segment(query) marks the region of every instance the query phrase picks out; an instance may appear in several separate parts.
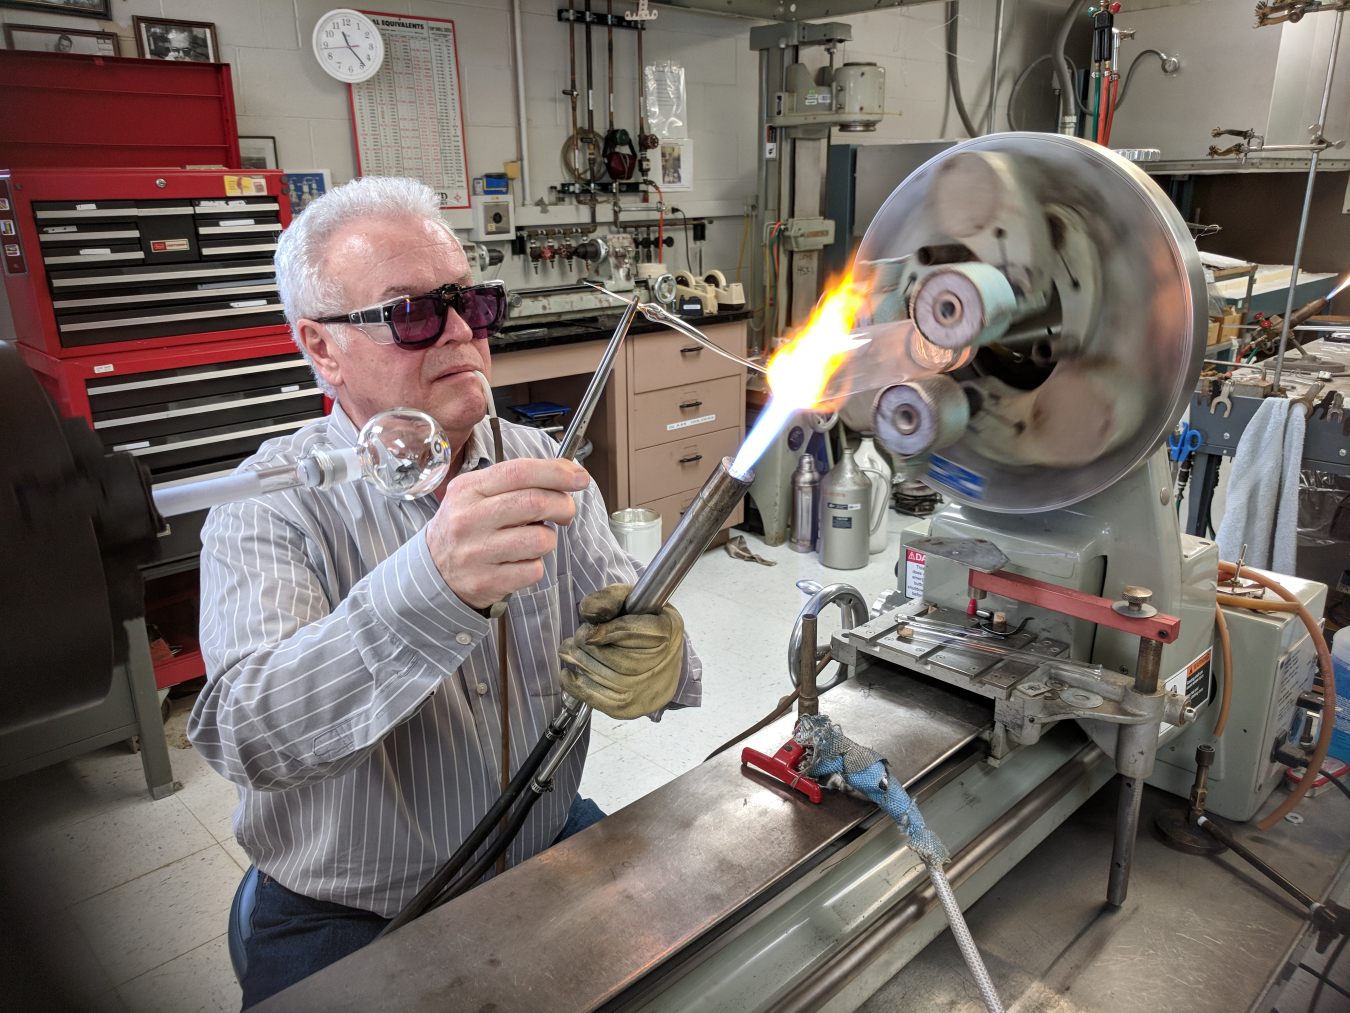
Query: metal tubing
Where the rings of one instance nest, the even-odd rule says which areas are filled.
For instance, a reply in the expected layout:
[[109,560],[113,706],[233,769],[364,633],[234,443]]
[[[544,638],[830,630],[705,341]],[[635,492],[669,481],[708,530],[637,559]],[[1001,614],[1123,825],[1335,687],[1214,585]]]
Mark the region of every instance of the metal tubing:
[[[1321,151],[1313,151],[1310,157],[1309,171],[1292,265],[1289,288],[1273,378],[1273,390],[1278,395],[1296,295],[1296,289],[1319,159]],[[1344,12],[1337,10],[1335,17],[1323,95],[1316,129],[1319,137],[1324,129],[1340,38]]]
[[799,666],[801,677],[798,700],[798,716],[807,715],[815,715],[819,714],[817,684],[815,671],[816,665],[815,659],[817,642],[817,614],[810,612],[801,615],[801,636]]
[[1119,908],[1126,900],[1141,807],[1144,782],[1142,778],[1124,777],[1121,784],[1107,895],[1107,903]]
[[683,579],[749,489],[754,477],[751,472],[739,478],[730,473],[732,458],[722,459],[687,510],[675,530],[665,542],[629,594],[623,610],[625,614],[659,614]]
[[1310,910],[1319,906],[1319,902],[1304,892],[1238,841],[1230,834],[1207,816],[1203,815],[1196,822],[1219,841],[1248,862],[1264,875]]
[[[853,938],[812,976],[794,986],[769,1007],[769,1013],[811,1013],[822,1009],[851,982],[940,904],[932,882],[919,886],[901,898],[862,933]],[[957,854],[947,868],[947,878],[954,890],[959,888],[1020,837],[1089,776],[1105,754],[1097,747],[1089,743]]]
[[1137,658],[1134,689],[1138,694],[1151,695],[1158,691],[1159,672],[1163,649],[1163,642],[1141,636]]
[[[526,101],[520,0],[512,0],[512,20],[516,83],[520,191],[520,206],[528,206],[531,201],[531,191],[529,169],[527,106]],[[575,110],[575,96],[572,106]]]
[[991,93],[987,133],[995,133],[996,113],[996,106],[998,90],[998,80],[1003,39],[1004,10],[1005,4],[1004,0],[996,0],[994,45],[993,49],[991,79]]
[[586,390],[560,443],[557,457],[571,461],[584,442],[585,433],[595,409],[612,373],[616,356],[625,339],[638,308],[638,302],[636,298],[628,302]]

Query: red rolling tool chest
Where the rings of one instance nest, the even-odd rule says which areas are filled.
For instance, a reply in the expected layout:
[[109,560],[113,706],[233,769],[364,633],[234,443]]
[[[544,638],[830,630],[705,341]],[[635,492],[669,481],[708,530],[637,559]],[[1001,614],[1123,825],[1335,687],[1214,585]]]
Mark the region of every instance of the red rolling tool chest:
[[[20,351],[63,414],[84,416],[107,447],[134,454],[148,467],[156,486],[231,471],[265,441],[325,415],[327,407],[284,322],[272,264],[277,238],[292,217],[282,172],[240,169],[229,65],[0,51],[0,85],[12,99],[0,106],[0,168],[0,214],[0,263]],[[203,513],[174,518],[156,563],[146,568],[146,618],[151,630],[156,682],[162,688],[205,673],[197,642],[197,569]]]

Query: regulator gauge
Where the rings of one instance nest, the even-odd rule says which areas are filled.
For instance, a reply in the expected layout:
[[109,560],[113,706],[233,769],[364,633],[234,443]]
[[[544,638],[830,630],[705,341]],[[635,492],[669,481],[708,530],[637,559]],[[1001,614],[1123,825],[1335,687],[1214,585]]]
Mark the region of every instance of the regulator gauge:
[[384,58],[384,43],[379,31],[368,16],[352,9],[335,9],[321,18],[314,28],[312,42],[316,57],[325,71],[337,80],[350,84],[365,81],[379,71]]

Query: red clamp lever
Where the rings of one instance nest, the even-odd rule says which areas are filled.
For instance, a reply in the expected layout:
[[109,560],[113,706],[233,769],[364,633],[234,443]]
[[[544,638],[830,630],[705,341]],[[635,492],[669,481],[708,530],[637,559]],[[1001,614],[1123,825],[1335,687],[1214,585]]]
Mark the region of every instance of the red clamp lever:
[[750,747],[743,748],[741,762],[755,767],[806,795],[813,803],[820,803],[822,798],[821,786],[809,777],[798,772],[798,766],[804,757],[807,749],[790,738],[772,757]]

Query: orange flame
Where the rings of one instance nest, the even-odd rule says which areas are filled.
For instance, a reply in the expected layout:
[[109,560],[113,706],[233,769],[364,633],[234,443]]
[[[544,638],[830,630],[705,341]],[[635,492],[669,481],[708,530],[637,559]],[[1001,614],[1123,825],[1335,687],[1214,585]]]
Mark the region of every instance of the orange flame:
[[1329,303],[1333,298],[1350,285],[1350,275],[1347,275],[1346,278],[1342,279],[1335,288],[1325,297]]
[[767,367],[768,382],[775,400],[798,409],[815,407],[821,402],[828,382],[853,350],[865,342],[852,335],[855,319],[866,298],[862,287],[855,284],[851,272],[839,284],[828,290],[817,305],[808,322],[796,338],[784,345],[774,354]]

